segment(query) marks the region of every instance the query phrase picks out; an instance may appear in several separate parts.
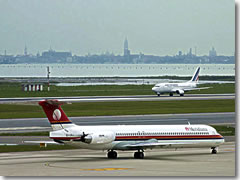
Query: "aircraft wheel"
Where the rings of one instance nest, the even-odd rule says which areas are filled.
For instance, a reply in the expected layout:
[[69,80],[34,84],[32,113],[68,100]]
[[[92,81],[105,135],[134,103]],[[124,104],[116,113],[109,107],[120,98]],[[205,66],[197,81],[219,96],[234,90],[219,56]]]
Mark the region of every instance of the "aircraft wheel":
[[143,159],[144,157],[144,153],[142,152],[138,152],[140,151],[134,153],[134,158],[137,159]]
[[160,97],[160,93],[158,93],[157,96]]
[[217,154],[217,151],[215,147],[213,147],[212,150],[212,154]]
[[109,151],[107,155],[109,159],[116,159],[117,157],[117,152],[112,150],[110,151]]
[[168,94],[171,96],[173,96],[173,93]]
[[180,96],[184,96],[184,94],[180,94]]

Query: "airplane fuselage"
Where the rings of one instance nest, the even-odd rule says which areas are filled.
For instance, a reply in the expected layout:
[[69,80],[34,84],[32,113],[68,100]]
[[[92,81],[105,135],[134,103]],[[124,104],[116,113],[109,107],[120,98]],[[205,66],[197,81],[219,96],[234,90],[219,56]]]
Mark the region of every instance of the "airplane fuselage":
[[[139,125],[134,126],[128,125],[119,125],[117,126],[76,126],[65,130],[61,130],[50,132],[50,138],[70,145],[85,149],[106,150],[137,150],[140,148],[138,146],[134,146],[134,144],[147,142],[150,143],[162,143],[163,145],[159,145],[153,148],[176,148],[192,147],[190,148],[199,147],[217,147],[224,142],[224,138],[213,128],[209,126],[205,125]],[[91,136],[91,142],[83,142],[81,138],[84,132],[90,137]],[[149,148],[145,147],[142,149],[147,149]]]
[[186,89],[193,88],[197,87],[197,83],[193,82],[186,82],[182,83],[160,83],[155,85],[152,89],[155,93],[161,93],[159,94],[168,93],[173,93],[177,91],[175,90],[181,90],[185,91]]

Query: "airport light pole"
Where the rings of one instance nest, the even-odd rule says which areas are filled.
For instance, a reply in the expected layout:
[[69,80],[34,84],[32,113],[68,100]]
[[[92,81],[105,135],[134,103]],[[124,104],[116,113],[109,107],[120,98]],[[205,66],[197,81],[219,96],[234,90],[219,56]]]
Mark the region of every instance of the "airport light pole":
[[50,91],[50,80],[49,82],[50,70],[48,65],[47,68],[47,72],[48,86],[48,91]]

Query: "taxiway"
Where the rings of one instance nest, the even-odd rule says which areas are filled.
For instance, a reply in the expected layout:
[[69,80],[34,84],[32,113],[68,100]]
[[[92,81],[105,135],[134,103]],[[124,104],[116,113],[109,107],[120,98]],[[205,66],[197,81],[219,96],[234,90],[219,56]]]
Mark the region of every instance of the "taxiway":
[[3,176],[222,176],[235,176],[235,142],[229,142],[219,147],[219,154],[210,154],[210,149],[206,148],[188,149],[178,149],[177,151],[169,149],[159,149],[145,151],[145,159],[133,159],[133,152],[125,151],[118,151],[119,158],[114,160],[106,158],[106,152],[87,150],[63,150],[28,152],[0,153],[0,175]]
[[178,96],[180,95],[175,95],[170,97],[169,95],[160,95],[162,96],[158,97],[155,95],[143,95],[123,96],[89,96],[69,97],[35,97],[15,98],[0,98],[0,103],[8,103],[29,102],[37,102],[46,99],[56,99],[69,102],[96,102],[117,101],[159,101],[180,100],[206,100],[227,99],[235,99],[235,94],[186,94],[182,97]]

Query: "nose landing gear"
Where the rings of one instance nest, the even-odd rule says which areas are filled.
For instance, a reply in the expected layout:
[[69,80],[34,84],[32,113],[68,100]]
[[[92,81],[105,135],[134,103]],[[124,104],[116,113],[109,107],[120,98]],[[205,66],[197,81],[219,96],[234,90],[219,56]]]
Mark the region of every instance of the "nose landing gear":
[[212,152],[210,153],[214,154],[218,154],[217,153],[216,147],[212,147],[211,150],[212,148]]

